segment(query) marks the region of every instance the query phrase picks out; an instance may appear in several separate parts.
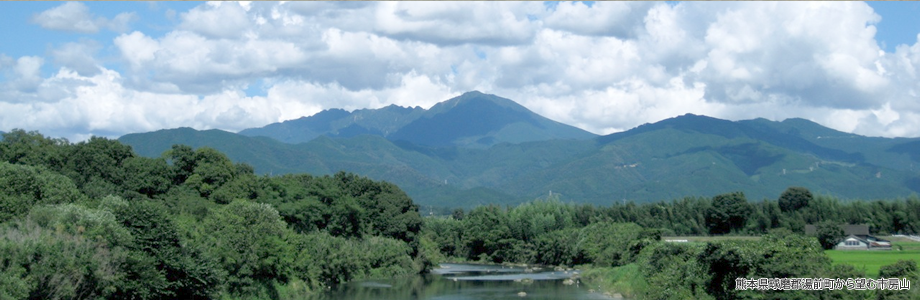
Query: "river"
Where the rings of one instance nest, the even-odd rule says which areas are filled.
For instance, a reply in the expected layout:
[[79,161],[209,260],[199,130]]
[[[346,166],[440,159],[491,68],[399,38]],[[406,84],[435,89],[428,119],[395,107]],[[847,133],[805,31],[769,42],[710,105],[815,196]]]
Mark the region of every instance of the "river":
[[441,264],[439,268],[434,269],[429,274],[382,280],[359,281],[342,285],[333,290],[316,295],[314,299],[332,300],[347,299],[351,300],[404,299],[461,300],[484,299],[548,299],[571,300],[600,299],[615,299],[603,294],[589,290],[577,278],[573,280],[573,276],[577,277],[578,270],[562,271],[544,270],[494,265],[458,264]]

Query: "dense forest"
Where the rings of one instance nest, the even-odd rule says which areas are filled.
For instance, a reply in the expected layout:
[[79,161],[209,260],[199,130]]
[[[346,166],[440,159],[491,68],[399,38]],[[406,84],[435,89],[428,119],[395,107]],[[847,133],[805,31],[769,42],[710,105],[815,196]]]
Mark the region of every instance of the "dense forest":
[[344,173],[320,177],[306,175],[256,176],[250,166],[232,163],[225,155],[209,148],[194,149],[177,145],[157,159],[136,156],[130,148],[114,140],[96,137],[74,144],[61,139],[47,138],[38,133],[17,130],[4,134],[0,149],[0,267],[0,299],[124,299],[293,298],[346,281],[365,278],[417,274],[430,266],[420,247],[419,233],[422,221],[416,205],[397,186]]
[[[157,158],[140,157],[119,141],[96,137],[77,143],[13,129],[0,144],[0,299],[208,299],[212,298],[297,299],[347,281],[421,274],[439,261],[464,261],[583,266],[609,278],[624,269],[641,278],[634,296],[649,299],[685,299],[689,298],[910,299],[918,295],[916,287],[911,292],[743,291],[734,289],[735,278],[780,277],[854,278],[866,276],[853,266],[831,264],[821,245],[840,237],[835,225],[846,223],[869,224],[873,233],[920,233],[920,198],[844,202],[791,187],[779,199],[749,202],[742,193],[642,204],[626,203],[603,207],[562,203],[557,198],[540,199],[514,207],[482,206],[470,210],[456,209],[450,215],[421,218],[417,205],[397,186],[348,173],[317,177],[309,175],[256,176],[250,165],[234,163],[217,150],[176,145]],[[663,243],[662,235],[764,235],[759,241],[727,241],[698,244]],[[882,268],[880,276],[919,280],[916,261],[904,261]],[[819,224],[818,237],[803,235],[804,224]]]
[[[788,188],[779,199],[749,203],[742,193],[723,194],[712,198],[687,198],[675,201],[637,205],[632,203],[601,207],[567,204],[552,198],[530,202],[511,208],[481,206],[468,211],[456,209],[450,217],[426,218],[422,236],[436,243],[442,256],[436,259],[501,263],[509,262],[548,265],[581,265],[590,269],[585,278],[595,282],[626,282],[631,295],[639,299],[920,299],[920,290],[913,286],[911,291],[854,291],[850,290],[820,291],[735,290],[735,278],[867,278],[866,271],[847,264],[834,264],[823,251],[834,246],[844,235],[838,224],[869,224],[873,234],[917,233],[920,225],[920,200],[915,197],[900,200],[843,202],[829,197],[814,197],[806,188]],[[882,278],[907,278],[914,282],[920,281],[920,272],[915,258],[883,266],[878,274]],[[729,235],[760,236],[760,239],[742,239],[695,243],[670,243],[662,240],[664,235]],[[817,224],[817,233],[813,236],[804,234],[804,224]]]
[[[712,198],[687,198],[670,202],[650,203],[638,205],[631,203],[602,207],[587,205],[564,204],[555,199],[539,200],[509,208],[494,206],[480,206],[467,212],[457,208],[450,217],[426,218],[424,232],[441,247],[440,252],[446,256],[470,260],[510,261],[554,265],[569,265],[595,262],[599,259],[611,259],[608,255],[567,248],[580,245],[589,249],[609,246],[618,251],[641,250],[641,245],[659,240],[661,236],[711,235],[738,235],[757,236],[776,233],[804,235],[805,224],[817,224],[819,228],[836,228],[841,224],[869,224],[871,233],[882,235],[897,233],[914,234],[920,231],[920,199],[915,197],[891,201],[856,201],[844,203],[834,198],[813,196],[806,189],[790,188],[780,199],[749,203],[742,193],[723,194]],[[624,252],[613,256],[619,257],[626,256]],[[615,240],[624,245],[612,245]]]

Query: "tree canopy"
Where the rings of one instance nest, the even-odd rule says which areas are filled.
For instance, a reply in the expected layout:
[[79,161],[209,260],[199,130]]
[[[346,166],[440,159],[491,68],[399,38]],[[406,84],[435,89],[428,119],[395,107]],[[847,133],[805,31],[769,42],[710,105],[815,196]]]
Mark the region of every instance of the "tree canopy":
[[0,298],[63,299],[132,299],[291,298],[332,285],[363,278],[418,273],[431,264],[420,250],[419,234],[422,222],[416,204],[396,185],[342,172],[330,176],[290,175],[276,176],[256,176],[251,166],[231,162],[224,153],[205,147],[198,149],[178,144],[158,158],[138,157],[130,147],[113,140],[97,137],[75,144],[45,137],[38,133],[13,130],[0,141],[0,244],[0,278]]

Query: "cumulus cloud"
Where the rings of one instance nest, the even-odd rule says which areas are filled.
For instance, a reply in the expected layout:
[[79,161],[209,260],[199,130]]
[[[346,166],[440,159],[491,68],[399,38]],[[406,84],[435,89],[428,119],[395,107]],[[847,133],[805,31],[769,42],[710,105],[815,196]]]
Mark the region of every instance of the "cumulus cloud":
[[542,12],[542,4],[533,2],[516,3],[500,2],[493,3],[477,2],[462,3],[458,2],[421,2],[411,3],[383,2],[378,5],[376,16],[375,31],[389,37],[427,42],[442,45],[452,45],[470,43],[490,45],[514,45],[528,42],[538,29],[538,23],[531,21],[531,17]]
[[[377,108],[394,103],[400,105],[426,103],[429,107],[439,100],[459,95],[442,84],[416,74],[407,74],[400,78],[398,85],[382,90],[349,90],[337,84],[319,84],[295,80],[287,80],[274,84],[264,96],[248,96],[240,90],[227,90],[203,96],[149,92],[129,88],[118,72],[103,68],[93,76],[84,76],[75,71],[63,68],[59,72],[38,82],[38,89],[48,89],[33,94],[34,102],[12,102],[0,101],[0,129],[25,128],[60,135],[72,140],[82,140],[93,134],[115,137],[121,134],[187,126],[202,130],[215,128],[233,131],[260,126],[280,120],[297,118],[333,108],[357,109],[370,107]],[[24,58],[25,65],[33,58]]]
[[[16,60],[11,67],[13,72],[12,76],[14,79],[8,82],[7,89],[7,93],[19,93],[23,92],[28,93],[37,91],[37,89],[42,80],[41,75],[41,68],[44,63],[44,58],[33,56],[24,56]],[[15,98],[11,98],[11,100],[15,101],[20,99]]]
[[865,3],[852,2],[843,4],[831,5],[819,3],[793,3],[782,5],[775,3],[759,3],[727,10],[721,14],[707,30],[705,39],[709,49],[706,61],[708,65],[699,80],[707,82],[707,95],[711,100],[732,102],[767,101],[772,97],[790,101],[803,101],[816,106],[861,109],[874,108],[881,104],[876,96],[887,88],[888,81],[876,71],[880,49],[874,39],[875,28],[870,25],[879,19]]
[[248,5],[244,5],[235,3],[213,2],[209,2],[205,5],[194,8],[188,12],[181,15],[182,23],[179,27],[188,30],[210,37],[219,38],[236,38],[241,37],[248,31],[251,26],[250,20],[246,13]]
[[[427,107],[468,90],[478,90],[513,99],[540,114],[603,135],[690,112],[735,120],[762,117],[775,120],[801,116],[842,131],[885,136],[920,136],[920,43],[898,46],[894,52],[884,52],[875,40],[875,25],[882,18],[863,2],[697,3],[598,2],[591,5],[568,1],[551,7],[529,2],[303,2],[214,2],[175,14],[176,28],[158,33],[140,30],[122,33],[111,41],[65,43],[50,50],[49,56],[0,57],[3,73],[0,130],[16,127],[70,131],[75,138],[94,132],[125,133],[183,126],[237,130],[310,115],[327,108],[376,108],[391,104]],[[50,29],[95,32],[119,22],[94,17],[83,4],[69,2],[36,15],[32,21]],[[121,66],[105,67],[94,58],[101,49],[114,49]],[[40,75],[47,60],[60,68],[49,77]],[[247,87],[260,83],[265,95],[246,95]]]
[[82,76],[91,76],[100,72],[100,68],[94,57],[101,47],[98,42],[88,40],[75,43],[67,43],[58,48],[51,51],[51,55],[57,64],[75,71]]
[[103,29],[107,29],[118,32],[127,30],[128,24],[136,19],[135,13],[122,13],[110,20],[103,17],[97,17],[90,13],[89,9],[86,5],[79,2],[67,2],[59,6],[47,10],[33,16],[31,20],[35,23],[46,29],[86,33],[95,33]]
[[643,20],[649,10],[654,4],[653,2],[635,1],[625,2],[597,2],[590,6],[582,2],[562,2],[557,5],[554,12],[545,19],[546,27],[562,30],[584,35],[602,35],[613,36],[623,39],[636,37],[643,26]]

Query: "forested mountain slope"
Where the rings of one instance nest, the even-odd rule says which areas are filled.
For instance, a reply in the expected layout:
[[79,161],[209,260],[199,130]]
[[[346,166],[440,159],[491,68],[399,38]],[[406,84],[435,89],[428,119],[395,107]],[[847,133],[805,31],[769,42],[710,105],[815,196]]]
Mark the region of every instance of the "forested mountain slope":
[[456,146],[472,148],[484,148],[500,143],[514,143],[560,139],[589,139],[597,136],[584,130],[550,120],[532,112],[511,100],[476,91],[472,91],[437,104],[427,110],[419,107],[409,108],[392,105],[378,109],[363,109],[350,112],[339,109],[325,110],[312,116],[240,131],[241,135],[270,137],[286,143],[300,143],[310,141],[320,136],[339,137],[352,137],[363,134],[381,136],[393,141],[407,141],[413,144],[431,146]]
[[[839,132],[805,120],[793,119],[777,122],[763,119],[731,121],[696,115],[684,115],[613,134],[590,139],[555,139],[514,143],[499,143],[486,147],[451,146],[437,141],[421,143],[410,138],[394,140],[371,134],[342,137],[319,136],[307,143],[288,144],[261,137],[248,137],[227,132],[178,129],[127,135],[119,139],[143,155],[157,155],[174,144],[207,145],[225,152],[233,159],[253,165],[258,173],[308,172],[318,174],[330,174],[343,170],[397,183],[422,205],[469,207],[485,203],[516,203],[554,192],[567,201],[601,204],[630,200],[642,202],[672,199],[687,196],[709,196],[732,191],[744,191],[750,199],[776,198],[787,186],[804,186],[817,193],[852,199],[904,197],[920,191],[920,177],[914,164],[920,162],[920,140],[867,137]],[[435,106],[429,112],[448,109]]]

